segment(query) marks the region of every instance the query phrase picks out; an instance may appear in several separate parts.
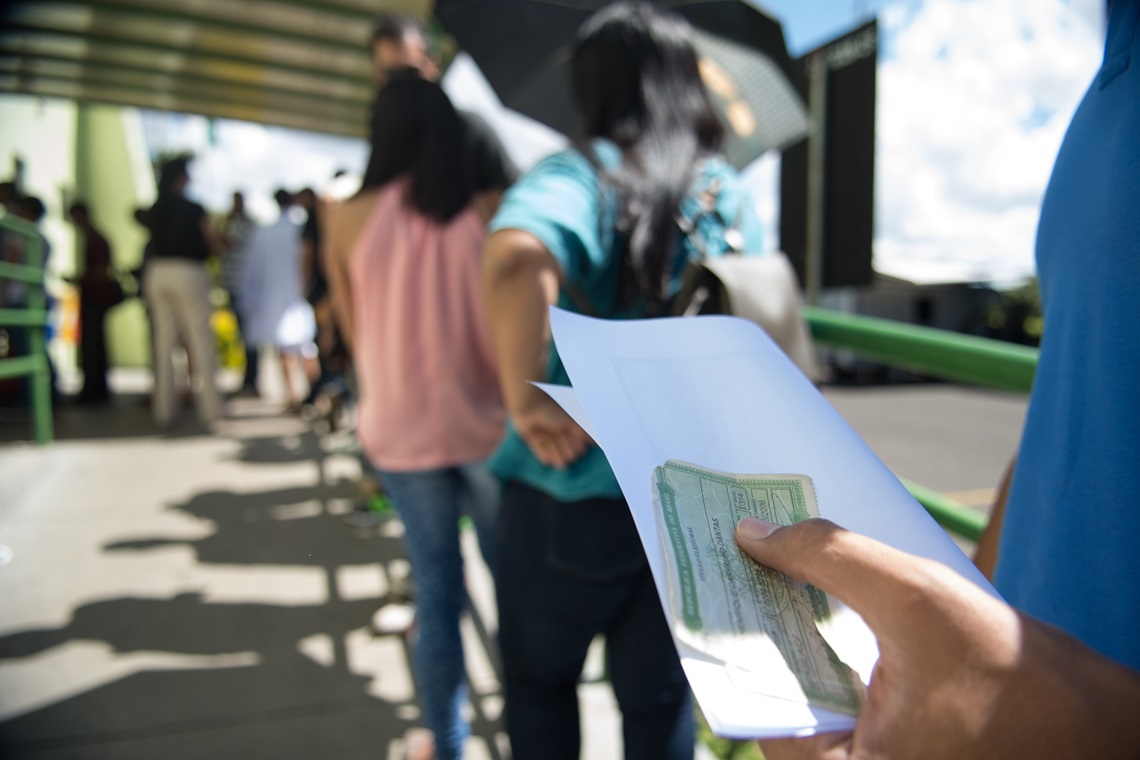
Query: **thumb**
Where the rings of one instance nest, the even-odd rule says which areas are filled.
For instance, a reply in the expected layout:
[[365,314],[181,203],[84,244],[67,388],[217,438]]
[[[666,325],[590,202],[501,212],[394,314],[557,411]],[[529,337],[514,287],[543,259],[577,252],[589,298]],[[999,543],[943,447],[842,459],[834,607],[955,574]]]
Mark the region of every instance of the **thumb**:
[[899,608],[928,575],[928,561],[902,552],[877,541],[844,529],[827,520],[811,519],[788,526],[780,526],[752,517],[745,517],[737,524],[736,539],[741,549],[755,561],[815,587],[835,597],[858,613],[872,629],[878,630],[880,623],[899,616]]

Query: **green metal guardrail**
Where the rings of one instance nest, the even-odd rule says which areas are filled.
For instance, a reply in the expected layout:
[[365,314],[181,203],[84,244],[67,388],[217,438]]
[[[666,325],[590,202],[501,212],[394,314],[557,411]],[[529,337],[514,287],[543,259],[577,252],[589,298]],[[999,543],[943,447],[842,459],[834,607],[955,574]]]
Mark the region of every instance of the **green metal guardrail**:
[[864,357],[944,379],[1024,393],[1030,392],[1037,361],[1037,350],[1029,347],[884,319],[845,314],[813,307],[805,307],[804,314],[817,341],[822,344],[851,350]]
[[[1029,347],[882,319],[841,313],[815,307],[804,307],[804,315],[817,342],[833,348],[850,350],[862,357],[944,379],[1023,393],[1030,391],[1037,362],[1037,350]],[[986,516],[919,484],[903,480],[904,484],[943,528],[976,542],[987,522]]]
[[0,379],[26,376],[31,379],[31,401],[35,435],[38,442],[49,443],[53,437],[50,367],[46,349],[45,330],[48,320],[44,287],[44,246],[38,232],[32,224],[9,214],[0,218],[0,227],[9,234],[15,234],[25,238],[25,264],[0,261],[0,281],[13,280],[26,284],[28,291],[25,307],[13,309],[0,309],[0,326],[27,330],[29,354],[0,360]]

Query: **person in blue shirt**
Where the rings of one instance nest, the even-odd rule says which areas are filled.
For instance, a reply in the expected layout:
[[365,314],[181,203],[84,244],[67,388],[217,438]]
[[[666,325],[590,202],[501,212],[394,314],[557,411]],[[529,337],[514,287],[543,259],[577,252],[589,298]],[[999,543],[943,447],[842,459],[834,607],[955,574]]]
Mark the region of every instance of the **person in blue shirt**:
[[992,518],[990,538],[999,536],[995,582],[1007,605],[940,565],[906,555],[817,519],[783,528],[746,518],[737,527],[737,543],[754,559],[837,596],[863,616],[877,636],[881,654],[854,732],[760,743],[768,760],[792,758],[902,758],[996,760],[1008,758],[1070,757],[1122,760],[1140,755],[1140,508],[1140,408],[1135,399],[1140,359],[1140,199],[1140,0],[1112,0],[1104,62],[1072,120],[1056,160],[1042,206],[1036,245],[1045,328],[1033,391],[1008,501]]
[[[724,132],[700,78],[687,23],[646,3],[619,2],[600,11],[579,30],[571,62],[572,89],[583,132],[574,148],[545,159],[508,191],[491,225],[484,260],[484,285],[501,378],[512,425],[490,465],[504,483],[496,577],[508,732],[516,760],[578,758],[580,745],[577,685],[589,644],[596,635],[605,635],[611,682],[623,717],[624,756],[630,760],[691,758],[695,747],[692,709],[687,683],[630,513],[603,453],[531,380],[568,384],[567,375],[548,337],[547,304],[611,319],[664,316],[687,263],[701,251],[713,257],[729,250],[724,219],[743,237],[742,251],[760,251],[760,223],[734,172],[717,153]],[[697,221],[691,234],[684,233],[679,219]],[[717,214],[700,214],[711,202]]]
[[1045,327],[1031,400],[1003,521],[994,584],[1010,604],[1058,627],[1116,661],[1140,671],[1140,573],[1140,515],[1135,496],[1140,490],[1140,408],[1135,397],[1140,368],[1140,313],[1136,303],[1140,281],[1140,1],[1118,0],[1113,3],[1103,65],[1075,114],[1058,155],[1042,206],[1035,248]]

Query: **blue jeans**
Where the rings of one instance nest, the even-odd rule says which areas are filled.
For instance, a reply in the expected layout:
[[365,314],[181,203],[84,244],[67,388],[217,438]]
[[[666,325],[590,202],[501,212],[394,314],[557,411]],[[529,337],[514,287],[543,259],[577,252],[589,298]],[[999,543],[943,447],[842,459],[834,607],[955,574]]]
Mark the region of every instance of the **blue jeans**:
[[425,724],[435,734],[436,756],[439,760],[459,759],[469,728],[459,713],[466,694],[465,679],[466,673],[460,634],[460,618],[467,601],[460,550],[458,521],[464,513],[472,518],[483,555],[489,566],[495,568],[492,548],[499,493],[498,483],[481,463],[430,470],[406,472],[379,471],[383,484],[402,520],[416,594],[418,633],[412,647],[412,658]]
[[694,749],[694,721],[689,689],[628,506],[619,499],[592,499],[566,504],[519,482],[509,481],[504,485],[498,549],[499,562],[497,582],[507,727],[515,760],[577,760],[581,751],[577,686],[590,642],[598,633],[605,636],[612,686],[623,718],[624,757],[628,760],[692,760]]

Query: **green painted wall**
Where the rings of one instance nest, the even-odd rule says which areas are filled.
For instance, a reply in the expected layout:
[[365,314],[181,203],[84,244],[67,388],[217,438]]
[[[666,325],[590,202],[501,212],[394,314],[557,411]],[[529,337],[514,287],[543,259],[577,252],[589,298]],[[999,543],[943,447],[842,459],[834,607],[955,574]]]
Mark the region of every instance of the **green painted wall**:
[[[75,134],[75,199],[88,203],[95,224],[109,240],[115,268],[122,272],[137,268],[141,262],[148,233],[133,219],[134,209],[151,205],[155,197],[155,185],[137,111],[109,106],[82,104],[78,106]],[[107,315],[108,347],[112,366],[146,366],[150,364],[149,327],[143,306],[137,299],[130,299]]]

